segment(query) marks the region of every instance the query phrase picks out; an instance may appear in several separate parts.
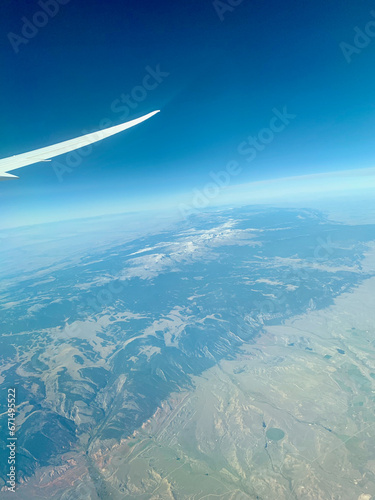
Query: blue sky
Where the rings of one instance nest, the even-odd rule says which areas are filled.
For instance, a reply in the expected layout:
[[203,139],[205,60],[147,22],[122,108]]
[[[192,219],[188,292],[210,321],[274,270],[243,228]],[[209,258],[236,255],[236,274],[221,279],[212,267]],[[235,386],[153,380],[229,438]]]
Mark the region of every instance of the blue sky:
[[[375,44],[375,13],[372,1],[343,1],[336,5],[320,0],[314,2],[257,0],[230,1],[194,0],[179,2],[61,0],[52,17],[50,13],[44,26],[35,28],[35,24],[44,22],[41,4],[48,0],[3,0],[0,8],[1,100],[1,135],[0,158],[49,145],[102,127],[104,122],[113,125],[158,109],[160,114],[131,130],[102,142],[70,171],[65,171],[66,158],[62,157],[55,162],[35,165],[19,171],[20,180],[0,184],[0,201],[3,217],[14,225],[49,220],[176,205],[210,182],[210,173],[221,171],[231,161],[239,162],[241,172],[229,181],[234,185],[263,180],[371,167],[375,156],[375,72],[374,68]],[[275,115],[275,111],[293,116],[285,126],[279,120],[272,138],[265,133]],[[250,136],[257,141],[256,155],[239,153],[252,147],[245,144]],[[142,90],[147,74],[153,74],[152,89]],[[358,35],[358,30],[367,30],[371,35]]]

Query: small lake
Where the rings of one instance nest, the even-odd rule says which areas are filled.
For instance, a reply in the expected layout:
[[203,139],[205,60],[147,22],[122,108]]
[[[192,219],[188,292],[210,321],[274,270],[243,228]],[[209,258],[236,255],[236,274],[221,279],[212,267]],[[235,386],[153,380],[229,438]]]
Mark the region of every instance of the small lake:
[[271,428],[266,431],[266,435],[268,439],[274,441],[278,441],[284,438],[285,434],[281,429],[277,428]]

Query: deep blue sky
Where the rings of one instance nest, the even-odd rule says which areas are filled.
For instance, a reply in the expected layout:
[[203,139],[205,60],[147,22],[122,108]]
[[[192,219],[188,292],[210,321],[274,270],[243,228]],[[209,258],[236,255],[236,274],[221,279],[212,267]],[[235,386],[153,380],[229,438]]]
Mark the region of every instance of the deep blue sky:
[[[236,184],[257,180],[373,166],[375,155],[375,36],[347,61],[340,46],[341,41],[353,44],[356,25],[362,29],[374,18],[370,13],[375,6],[371,1],[312,2],[265,0],[244,0],[220,19],[212,0],[193,0],[178,2],[71,0],[26,44],[21,44],[16,54],[7,36],[11,32],[20,35],[26,17],[30,22],[41,7],[35,0],[3,0],[0,7],[0,46],[1,158],[75,137],[97,128],[104,117],[114,125],[157,109],[163,111],[148,122],[103,142],[72,172],[64,174],[60,183],[50,163],[40,164],[19,170],[20,180],[0,184],[0,199],[2,214],[18,224],[50,219],[129,210],[163,204],[171,199],[172,204],[195,188],[201,189],[210,179],[208,172],[221,170],[232,159],[243,163],[242,173],[232,181]],[[297,117],[249,164],[237,151],[239,144],[269,125],[275,108],[284,108]],[[117,111],[116,100],[142,83],[148,68],[155,68],[169,75],[128,113]]]

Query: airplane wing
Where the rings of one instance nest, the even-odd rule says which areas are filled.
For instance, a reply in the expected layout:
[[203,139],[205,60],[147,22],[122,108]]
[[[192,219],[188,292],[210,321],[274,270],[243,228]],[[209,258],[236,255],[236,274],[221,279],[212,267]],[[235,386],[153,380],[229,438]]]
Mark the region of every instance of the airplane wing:
[[105,129],[84,135],[80,137],[62,142],[57,144],[7,158],[0,159],[0,180],[6,180],[19,177],[8,173],[9,172],[36,163],[49,160],[55,157],[80,148],[94,143],[130,128],[154,116],[159,110],[153,112],[131,121]]

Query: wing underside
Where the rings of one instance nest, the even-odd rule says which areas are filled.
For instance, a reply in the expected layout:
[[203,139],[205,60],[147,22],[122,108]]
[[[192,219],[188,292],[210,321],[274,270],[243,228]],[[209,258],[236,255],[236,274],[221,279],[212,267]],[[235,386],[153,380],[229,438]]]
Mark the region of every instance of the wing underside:
[[23,167],[43,161],[47,161],[55,157],[75,150],[102,140],[134,126],[154,116],[158,111],[153,112],[131,121],[105,129],[84,135],[83,136],[39,149],[0,160],[0,180],[14,179],[19,177],[8,173]]

